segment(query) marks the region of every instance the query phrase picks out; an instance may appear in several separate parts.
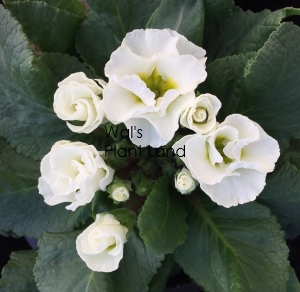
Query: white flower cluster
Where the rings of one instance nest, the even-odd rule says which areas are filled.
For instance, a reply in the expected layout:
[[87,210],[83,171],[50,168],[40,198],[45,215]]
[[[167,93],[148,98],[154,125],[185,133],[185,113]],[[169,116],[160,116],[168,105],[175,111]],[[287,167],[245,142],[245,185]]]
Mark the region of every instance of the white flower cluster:
[[[260,126],[246,117],[239,114],[229,115],[222,124],[217,123],[216,117],[221,107],[221,103],[217,97],[208,93],[195,96],[195,88],[206,79],[207,74],[205,68],[206,52],[176,32],[168,29],[140,29],[128,33],[117,50],[113,52],[105,68],[105,74],[109,83],[99,79],[91,80],[82,72],[72,74],[58,84],[58,88],[54,96],[54,110],[59,118],[66,121],[70,130],[79,133],[90,133],[100,125],[109,121],[115,124],[124,123],[128,129],[135,127],[143,132],[142,136],[130,135],[131,142],[142,147],[148,146],[159,147],[171,141],[180,124],[196,133],[185,136],[172,146],[175,151],[180,148],[185,148],[185,157],[181,157],[186,167],[175,174],[175,186],[181,194],[190,194],[200,183],[200,188],[215,202],[226,207],[233,206],[251,201],[263,190],[267,173],[272,171],[279,156],[279,147],[277,141],[267,135]],[[129,199],[130,183],[116,181],[112,184],[114,172],[104,161],[102,152],[98,152],[94,146],[79,142],[58,141],[41,161],[41,174],[38,187],[47,204],[54,205],[64,202],[71,202],[66,208],[73,211],[78,207],[91,202],[97,190],[105,191],[110,183],[108,190],[115,203],[123,202]],[[109,272],[116,269],[123,255],[123,248],[128,230],[111,213],[97,216],[96,221],[79,236],[76,243],[78,253],[91,269],[97,271]]]

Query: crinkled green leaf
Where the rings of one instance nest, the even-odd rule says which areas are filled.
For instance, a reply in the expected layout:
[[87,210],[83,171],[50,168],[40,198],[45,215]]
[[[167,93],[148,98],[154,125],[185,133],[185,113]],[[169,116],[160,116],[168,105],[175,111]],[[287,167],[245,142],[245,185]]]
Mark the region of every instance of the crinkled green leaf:
[[12,252],[11,257],[10,255],[10,260],[7,264],[2,271],[2,277],[0,280],[0,291],[3,292],[38,292],[34,279],[33,274],[33,269],[37,253],[37,252],[33,250],[31,251],[24,251]]
[[222,118],[233,113],[239,113],[245,115],[257,123],[270,135],[278,139],[285,139],[288,141],[290,137],[296,138],[300,138],[300,118],[299,114],[300,104],[300,100],[298,94],[300,90],[300,83],[298,77],[300,73],[300,41],[299,37],[300,32],[300,28],[291,23],[284,23],[272,34],[265,44],[258,52],[256,57],[251,58],[251,54],[228,57],[217,60],[211,63],[207,67],[208,77],[201,90],[215,94],[226,105],[221,109]]
[[5,4],[12,14],[21,24],[27,37],[41,50],[44,52],[59,52],[64,53],[68,51],[73,41],[76,29],[81,19],[81,18],[76,15],[66,11],[53,7],[42,1],[34,1],[27,0],[23,1],[16,1],[12,2],[6,1]]
[[206,69],[208,74],[207,78],[204,84],[201,84],[200,88],[202,94],[208,92],[215,95],[219,98],[222,103],[222,106],[218,114],[217,119],[221,121],[226,118],[229,114],[236,113],[238,108],[239,103],[247,97],[244,97],[246,88],[244,76],[249,63],[256,55],[256,53],[250,53],[246,54],[242,54],[228,57],[217,60],[209,64]]
[[242,53],[255,52],[259,50],[269,38],[270,34],[280,26],[282,20],[287,16],[300,14],[300,9],[281,9],[273,12],[266,10],[258,13],[254,13],[250,11],[244,11],[238,7],[234,7],[232,16],[223,20],[205,24],[203,47],[207,50],[208,62],[220,58],[231,55]]
[[109,59],[111,54],[121,43],[127,32],[137,29],[145,28],[147,22],[152,13],[158,6],[161,0],[103,0],[99,1],[95,0],[87,0],[87,2],[91,8],[85,19],[79,27],[76,38],[76,46],[79,52],[85,61],[98,76],[104,76],[104,66]]
[[276,171],[268,175],[266,185],[262,193],[257,198],[259,202],[269,207],[272,213],[277,217],[279,222],[286,233],[286,238],[290,239],[294,238],[300,234],[300,170],[295,166],[287,162],[283,165],[275,170]]
[[98,292],[122,292],[126,291],[135,292],[142,292],[148,290],[148,285],[164,257],[157,255],[143,244],[142,240],[138,237],[137,232],[133,230],[129,239],[124,246],[124,253],[123,258],[120,262],[119,268],[115,271],[110,273],[95,272],[89,269],[77,254],[75,242],[79,232],[75,232],[54,234],[45,234],[39,242],[39,256],[34,271],[35,278],[39,291],[44,292],[65,292],[69,291],[76,292],[89,291]]
[[232,0],[204,0],[205,10],[205,20],[206,22],[218,20],[224,18],[225,18],[231,15],[231,11],[234,6],[234,1]]
[[52,232],[61,232],[70,231],[88,219],[91,214],[91,209],[90,205],[78,208],[75,212],[69,211],[65,209],[66,204],[61,204],[54,206],[48,206],[44,201],[42,195],[38,194],[37,188],[39,173],[39,163],[29,158],[24,157],[11,148],[4,139],[0,136],[0,233],[6,235],[13,234],[19,236],[26,236],[32,238],[39,238],[45,231]]
[[113,200],[110,198],[108,192],[98,191],[95,195],[92,202],[92,215],[94,218],[95,219],[97,214],[99,214],[112,211],[118,207],[118,205],[114,204]]
[[135,223],[136,216],[135,212],[132,211],[128,209],[122,208],[118,208],[108,212],[111,214],[115,216],[116,218],[120,223],[122,225],[127,227],[128,231],[126,235],[126,236],[128,239],[130,235],[132,230]]
[[60,120],[53,111],[46,106],[52,107],[54,93],[57,87],[57,83],[72,73],[80,71],[86,71],[86,68],[75,58],[57,53],[45,54],[39,58],[35,58],[33,53],[30,48],[27,40],[18,22],[12,18],[8,10],[5,10],[1,4],[0,9],[0,135],[4,136],[19,153],[39,159],[45,155],[56,141],[68,139],[75,134],[69,130],[65,122]]
[[288,261],[288,249],[283,238],[284,234],[275,218],[266,207],[253,202],[226,209],[213,203],[205,197],[201,199],[193,199],[194,203],[187,206],[189,231],[186,242],[175,250],[175,259],[183,268],[186,273],[207,291],[214,292],[226,291],[235,292],[246,291],[283,292],[286,288]]
[[186,217],[186,213],[179,194],[174,191],[171,192],[168,185],[169,181],[167,177],[165,176],[156,181],[152,191],[145,201],[141,212],[138,218],[138,224],[140,231],[140,235],[147,246],[148,246],[158,253],[166,254],[167,253],[172,253],[177,246],[183,244],[186,238],[187,225],[185,221]]
[[84,17],[86,13],[83,3],[77,0],[38,0],[46,2],[50,6],[58,8],[58,9],[66,11],[76,15],[79,17]]
[[300,284],[298,279],[293,268],[291,267],[289,267],[289,278],[287,282],[287,285],[286,292],[300,292]]
[[205,13],[204,12],[204,5],[203,0],[162,0],[161,4],[155,11],[152,15],[147,24],[147,27],[150,28],[162,29],[167,28],[174,30],[186,37],[195,44],[200,46],[202,43],[204,24]]
[[174,259],[173,255],[166,255],[164,261],[163,261],[161,266],[157,271],[157,272],[152,279],[152,280],[149,286],[149,292],[164,292],[165,290],[167,281],[174,263]]

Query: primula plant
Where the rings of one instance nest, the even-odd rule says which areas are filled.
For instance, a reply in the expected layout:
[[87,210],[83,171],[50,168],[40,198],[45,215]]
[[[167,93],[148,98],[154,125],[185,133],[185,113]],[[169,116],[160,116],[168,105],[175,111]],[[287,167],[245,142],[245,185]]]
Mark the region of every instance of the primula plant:
[[0,291],[79,292],[83,291],[104,292],[163,292],[169,278],[183,272],[204,291],[300,292],[300,285],[289,263],[286,241],[300,235],[300,58],[300,28],[289,22],[282,22],[287,16],[300,15],[300,9],[288,8],[272,12],[267,10],[258,13],[244,12],[230,0],[85,0],[31,0],[21,1],[7,0],[0,7],[0,182],[0,231],[3,235],[38,239],[38,249],[11,253],[11,259],[2,272]]

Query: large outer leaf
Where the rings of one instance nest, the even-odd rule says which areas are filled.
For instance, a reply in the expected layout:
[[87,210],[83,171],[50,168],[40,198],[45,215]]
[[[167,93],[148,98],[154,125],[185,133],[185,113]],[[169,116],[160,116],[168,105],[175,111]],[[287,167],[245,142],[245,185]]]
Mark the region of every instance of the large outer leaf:
[[271,33],[277,29],[280,26],[282,19],[290,15],[295,15],[300,13],[300,9],[283,9],[272,12],[268,10],[263,11],[258,13],[254,13],[250,11],[243,11],[238,7],[234,7],[232,16],[223,20],[205,24],[203,47],[207,50],[208,62],[216,59],[235,54],[257,51],[261,48],[268,39]]
[[85,222],[91,215],[91,209],[89,205],[79,208],[74,212],[65,209],[66,204],[62,204],[55,206],[48,206],[44,201],[42,196],[38,194],[37,185],[37,181],[39,174],[39,163],[29,158],[24,157],[11,148],[4,139],[0,137],[0,227],[0,233],[5,234],[12,234],[20,236],[25,236],[33,238],[39,238],[45,231],[52,232],[58,232],[71,231],[80,224]]
[[185,272],[207,291],[224,292],[228,291],[233,292],[248,291],[280,292],[285,291],[288,263],[287,259],[288,249],[283,238],[284,234],[280,229],[275,217],[271,215],[267,208],[254,202],[227,209],[217,205],[205,198],[195,202],[196,209],[191,203],[188,207],[188,224],[189,228],[187,242],[175,250],[175,259],[183,268]]
[[2,279],[0,279],[0,291],[3,292],[37,292],[37,290],[33,275],[33,268],[35,263],[35,259],[37,255],[37,251],[19,251],[11,253],[11,258],[7,265],[4,268],[2,272]]
[[206,22],[218,20],[230,16],[231,12],[231,10],[234,6],[234,1],[232,0],[204,0],[205,10],[205,20]]
[[222,118],[233,113],[241,113],[260,124],[265,131],[278,139],[284,136],[287,140],[291,137],[300,138],[300,100],[298,94],[300,90],[300,83],[298,77],[300,73],[300,28],[290,23],[284,23],[272,34],[265,44],[258,52],[255,58],[251,59],[251,55],[246,56],[242,55],[228,57],[215,61],[207,66],[208,76],[205,84],[201,89],[218,96],[226,105],[222,110]]
[[135,292],[142,292],[148,290],[148,285],[160,264],[163,258],[153,253],[150,249],[145,246],[134,230],[124,248],[124,255],[117,270],[110,273],[95,272],[89,269],[77,254],[75,242],[79,232],[75,232],[55,234],[45,234],[39,242],[39,256],[34,271],[35,278],[40,292],[70,292],[80,292],[84,291],[89,292],[122,292],[126,291]]
[[201,46],[202,42],[204,24],[204,20],[205,16],[203,0],[163,0],[159,7],[152,15],[147,25],[148,28],[154,28],[161,29],[168,28],[174,30],[188,38],[191,41],[197,45]]
[[287,162],[279,168],[273,173],[269,174],[267,178],[267,183],[262,193],[258,196],[258,201],[270,208],[273,214],[277,217],[279,222],[285,231],[286,233],[286,238],[290,239],[300,235],[300,170],[295,166]]
[[7,7],[21,24],[28,38],[40,49],[45,52],[59,52],[63,53],[67,52],[71,45],[74,38],[75,32],[78,25],[81,20],[81,18],[74,14],[51,6],[42,1],[15,1],[14,2],[4,1]]
[[0,4],[0,135],[4,136],[17,150],[27,156],[31,156],[37,159],[42,158],[56,141],[69,139],[73,134],[67,127],[64,121],[59,120],[53,111],[45,106],[52,107],[53,95],[57,87],[57,83],[67,76],[71,73],[81,71],[86,71],[86,68],[75,58],[57,53],[44,54],[39,58],[35,58],[32,51],[29,47],[28,42],[18,22],[12,18],[8,10],[6,10]]
[[289,278],[287,282],[287,287],[286,292],[300,292],[300,284],[298,279],[293,268],[289,267]]
[[177,246],[184,243],[186,236],[187,226],[185,221],[186,215],[179,193],[171,193],[168,185],[168,181],[167,177],[161,177],[155,184],[152,191],[145,202],[138,218],[138,223],[141,237],[142,237],[146,245],[153,249],[156,252],[165,254],[168,253],[172,253]]
[[127,32],[137,29],[145,28],[147,22],[152,13],[158,6],[161,0],[100,0],[86,0],[92,10],[88,12],[86,18],[79,27],[76,38],[76,45],[79,52],[87,63],[98,76],[104,76],[104,66],[109,59],[111,54],[121,43]]

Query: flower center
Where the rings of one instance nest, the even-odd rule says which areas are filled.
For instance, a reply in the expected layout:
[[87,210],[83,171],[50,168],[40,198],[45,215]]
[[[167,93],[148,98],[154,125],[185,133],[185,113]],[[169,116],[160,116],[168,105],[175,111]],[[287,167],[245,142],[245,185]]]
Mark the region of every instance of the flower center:
[[155,99],[160,98],[158,97],[163,97],[166,92],[171,89],[176,89],[177,87],[177,83],[170,78],[169,78],[165,81],[162,77],[158,72],[156,68],[155,67],[150,76],[147,77],[145,74],[139,74],[139,77],[145,82],[147,87],[155,94]]
[[203,108],[197,108],[193,115],[193,118],[194,122],[199,123],[203,123],[207,122],[208,116],[208,115],[207,111]]
[[215,146],[218,152],[219,152],[222,157],[225,164],[230,163],[233,161],[232,159],[226,156],[224,152],[224,148],[228,142],[228,139],[227,139],[223,137],[217,137],[215,141]]

